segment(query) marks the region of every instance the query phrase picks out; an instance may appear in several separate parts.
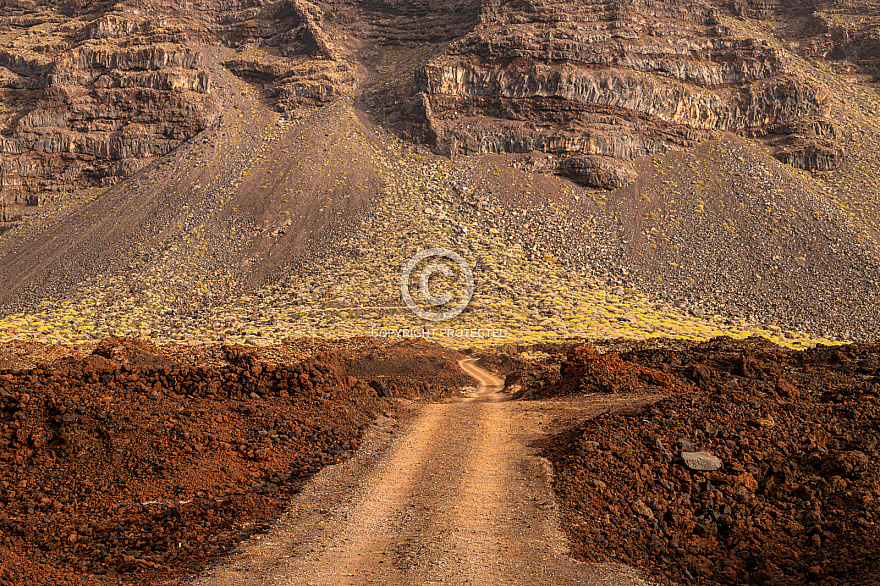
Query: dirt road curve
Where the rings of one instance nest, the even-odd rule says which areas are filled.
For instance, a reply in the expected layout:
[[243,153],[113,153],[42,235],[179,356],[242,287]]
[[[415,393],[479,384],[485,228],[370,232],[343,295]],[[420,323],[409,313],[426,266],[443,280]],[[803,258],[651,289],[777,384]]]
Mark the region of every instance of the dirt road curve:
[[594,414],[608,409],[609,401],[566,403],[505,401],[501,381],[470,361],[462,361],[461,367],[480,382],[479,389],[460,400],[422,406],[406,426],[384,417],[353,459],[319,473],[293,501],[288,512],[271,532],[247,544],[226,563],[195,581],[196,586],[344,585],[369,584],[567,585],[572,584],[643,585],[634,572],[622,566],[582,564],[568,557],[564,535],[558,529],[550,481],[551,467],[529,445],[541,437],[541,429],[554,420]]

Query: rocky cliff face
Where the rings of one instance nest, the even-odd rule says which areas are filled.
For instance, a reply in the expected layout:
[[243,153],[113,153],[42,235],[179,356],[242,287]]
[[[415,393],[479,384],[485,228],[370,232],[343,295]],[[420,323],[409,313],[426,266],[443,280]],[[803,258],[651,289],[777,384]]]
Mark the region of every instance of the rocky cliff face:
[[[811,171],[834,168],[841,155],[826,92],[801,76],[793,65],[800,55],[819,58],[848,57],[857,67],[876,67],[875,11],[867,3],[796,5],[786,0],[682,0],[608,3],[591,0],[518,1],[482,0],[345,0],[337,3],[300,0],[169,0],[69,1],[0,0],[0,200],[12,205],[41,203],[83,186],[108,184],[128,175],[204,130],[224,110],[223,97],[211,83],[221,65],[260,89],[276,108],[294,118],[302,108],[325,104],[355,91],[358,78],[369,82],[359,88],[384,107],[390,122],[444,154],[531,153],[533,168],[562,173],[591,186],[616,187],[634,177],[628,162],[637,157],[690,145],[718,130],[766,139],[780,160]],[[731,15],[785,20],[791,52],[743,32]],[[413,58],[381,66],[394,72],[383,75],[376,56],[395,51]],[[360,61],[368,73],[355,75]],[[371,70],[380,80],[370,87]]]
[[526,3],[483,3],[478,26],[421,69],[418,86],[428,140],[446,154],[537,152],[555,155],[542,163],[592,186],[617,187],[631,178],[627,161],[675,146],[689,146],[712,131],[727,131],[758,135],[785,135],[777,147],[782,160],[811,170],[832,167],[837,153],[830,141],[834,135],[826,92],[796,75],[790,54],[765,42],[742,37],[723,24],[722,10],[704,2],[640,2],[621,4],[581,1]]
[[[71,4],[57,11],[28,2],[5,6],[0,26],[4,31],[0,45],[0,148],[3,158],[0,175],[5,200],[9,203],[42,203],[72,189],[94,184],[103,184],[128,175],[153,158],[165,154],[206,127],[216,112],[209,75],[204,71],[202,53],[152,22],[121,14],[95,12],[83,17],[68,17],[76,6]],[[91,6],[79,6],[88,12]]]
[[734,15],[779,22],[778,31],[796,54],[810,58],[840,60],[847,60],[849,65],[877,75],[880,71],[880,37],[877,32],[880,21],[880,6],[873,0],[810,0],[795,2],[791,0],[731,0],[719,4]]
[[222,98],[212,88],[212,71],[221,62],[242,78],[267,84],[267,93],[284,109],[331,101],[352,79],[348,65],[340,60],[327,34],[316,23],[323,15],[314,5],[297,1],[271,2],[249,1],[148,2],[135,0],[119,2],[0,2],[0,85],[0,199],[9,204],[40,204],[77,188],[113,183],[170,151],[208,127],[223,109]]

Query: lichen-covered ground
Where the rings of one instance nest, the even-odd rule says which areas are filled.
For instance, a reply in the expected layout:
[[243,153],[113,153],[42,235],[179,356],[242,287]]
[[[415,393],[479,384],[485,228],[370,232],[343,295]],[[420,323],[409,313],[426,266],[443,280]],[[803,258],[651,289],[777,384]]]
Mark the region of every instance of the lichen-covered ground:
[[[573,338],[655,337],[660,336],[704,339],[723,334],[744,338],[757,332],[779,342],[802,348],[820,338],[771,324],[696,312],[628,290],[608,291],[602,267],[578,268],[550,254],[535,255],[475,217],[452,188],[458,163],[430,158],[385,136],[386,148],[368,151],[381,187],[370,211],[346,216],[345,228],[337,228],[333,239],[320,241],[323,254],[293,257],[293,266],[278,264],[273,283],[243,295],[233,289],[234,276],[215,272],[216,261],[199,248],[213,248],[220,237],[235,245],[235,232],[216,234],[194,219],[173,244],[153,251],[130,265],[67,291],[61,299],[48,299],[27,310],[0,316],[0,341],[20,339],[73,344],[113,335],[143,336],[158,342],[180,341],[273,344],[289,337],[335,338],[374,334],[379,330],[429,327],[404,306],[400,293],[400,274],[407,260],[421,250],[438,246],[458,252],[473,270],[476,287],[468,310],[442,326],[447,329],[502,329],[503,338],[437,337],[438,342],[457,347],[525,343]],[[290,142],[300,145],[297,123],[269,126],[254,157],[260,161]],[[553,180],[574,206],[581,196],[562,180]],[[227,212],[220,200],[216,211],[202,210],[203,216],[221,216]],[[237,174],[247,178],[246,168]]]

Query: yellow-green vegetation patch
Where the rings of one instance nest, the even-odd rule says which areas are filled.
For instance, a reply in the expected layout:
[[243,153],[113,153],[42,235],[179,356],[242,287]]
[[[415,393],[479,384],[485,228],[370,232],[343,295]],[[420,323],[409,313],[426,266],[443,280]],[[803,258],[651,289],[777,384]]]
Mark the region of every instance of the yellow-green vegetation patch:
[[[275,344],[289,337],[339,338],[362,335],[407,336],[434,330],[434,341],[453,347],[477,347],[513,343],[525,344],[581,338],[649,338],[661,336],[702,341],[722,334],[742,339],[757,333],[790,348],[803,348],[832,340],[718,318],[698,318],[643,295],[614,295],[600,288],[590,274],[564,267],[552,256],[531,261],[518,246],[509,246],[500,236],[466,221],[446,195],[453,162],[427,160],[416,152],[388,144],[393,160],[380,159],[384,196],[371,216],[354,228],[338,249],[358,254],[331,253],[304,274],[293,274],[254,294],[220,302],[211,301],[208,289],[190,274],[169,278],[165,272],[146,270],[137,293],[127,296],[118,292],[128,284],[125,272],[110,276],[87,297],[75,301],[46,302],[35,312],[0,317],[0,341],[19,339],[75,343],[111,335],[143,335],[160,342],[182,341]],[[407,260],[422,249],[443,247],[459,253],[474,271],[475,289],[472,304],[461,314],[447,322],[429,322],[414,315],[400,299],[400,273]],[[182,315],[174,312],[175,292],[190,286],[202,292],[187,303],[199,311]],[[472,336],[467,333],[488,331],[495,335]]]

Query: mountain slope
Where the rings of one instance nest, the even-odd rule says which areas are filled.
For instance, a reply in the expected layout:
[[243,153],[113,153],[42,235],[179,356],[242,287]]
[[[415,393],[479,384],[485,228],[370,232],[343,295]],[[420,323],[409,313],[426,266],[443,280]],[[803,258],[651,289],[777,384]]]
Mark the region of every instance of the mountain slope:
[[870,4],[808,6],[674,2],[621,5],[580,2],[433,3],[429,2],[204,2],[176,6],[149,2],[0,3],[0,105],[2,194],[0,198],[0,335],[79,340],[114,332],[143,332],[160,339],[193,338],[268,341],[291,335],[353,335],[384,326],[413,324],[399,294],[400,268],[417,250],[442,245],[461,252],[476,271],[477,301],[454,324],[501,325],[522,341],[568,336],[761,334],[801,343],[820,337],[875,337],[879,125],[872,29],[859,20],[873,13]]

